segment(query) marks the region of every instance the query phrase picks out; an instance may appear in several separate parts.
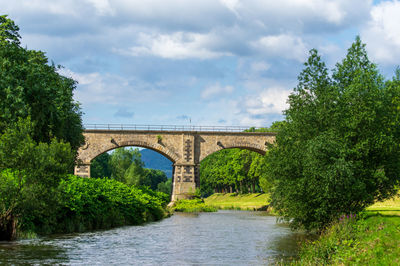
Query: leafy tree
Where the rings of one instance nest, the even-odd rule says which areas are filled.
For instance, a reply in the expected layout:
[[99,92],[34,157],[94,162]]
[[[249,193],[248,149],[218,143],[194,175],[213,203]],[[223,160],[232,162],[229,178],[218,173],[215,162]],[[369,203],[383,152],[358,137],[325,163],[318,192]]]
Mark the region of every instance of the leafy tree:
[[128,185],[139,186],[150,186],[151,184],[151,180],[147,178],[146,177],[147,173],[143,167],[143,163],[139,158],[138,160],[134,160],[126,171],[124,177],[126,181],[125,181]]
[[107,177],[111,178],[111,173],[110,160],[111,156],[106,152],[105,152],[94,159],[91,163],[91,168],[90,173],[92,178],[102,178]]
[[210,195],[214,192],[220,192],[224,193],[233,192],[247,193],[252,192],[260,192],[259,183],[259,178],[261,174],[257,169],[257,165],[261,160],[262,156],[259,154],[248,150],[240,149],[225,149],[210,155],[201,162],[200,169],[200,179],[201,185],[200,187],[202,196],[206,196]]
[[52,213],[57,203],[57,193],[56,189],[60,181],[65,177],[69,170],[74,164],[74,155],[68,143],[64,143],[53,139],[50,144],[44,143],[37,143],[31,138],[32,128],[32,123],[27,119],[24,120],[20,119],[17,123],[11,124],[0,136],[0,233],[0,239],[5,240],[15,239],[16,227],[19,226],[26,229],[32,229],[33,226],[44,228],[53,221],[51,221]]
[[70,143],[74,151],[84,142],[82,133],[83,131],[79,106],[73,99],[73,91],[76,86],[76,82],[59,74],[60,66],[50,65],[47,58],[43,52],[39,51],[29,50],[20,46],[20,40],[19,29],[12,20],[8,19],[7,16],[0,16],[0,132],[2,132],[10,125],[18,121],[18,118],[26,118],[30,115],[33,126],[32,137],[34,141],[50,143],[53,137]]
[[399,149],[398,120],[399,106],[394,95],[399,95],[400,88],[398,78],[386,83],[374,64],[369,61],[365,48],[358,36],[342,62],[337,64],[331,76],[316,50],[312,50],[303,70],[298,77],[299,82],[288,100],[290,106],[285,112],[286,117],[278,132],[275,145],[269,150],[266,165],[266,174],[272,185],[272,204],[279,214],[291,222],[292,227],[303,227],[308,230],[315,229],[320,230],[343,213],[357,213],[376,200],[382,200],[396,194],[396,186],[399,182]]
[[151,169],[145,168],[145,179],[150,181],[150,188],[153,190],[157,190],[159,182],[160,183],[166,182],[168,178],[167,177],[165,173],[163,171],[155,169]]
[[158,183],[157,187],[157,191],[159,191],[169,195],[172,195],[172,179],[168,179],[168,180],[164,182]]
[[[135,149],[129,148],[130,149],[122,148],[116,148],[111,155],[110,160],[111,176],[112,178],[125,183],[127,182],[125,175],[128,169],[134,161],[136,161],[138,166],[142,168],[143,166],[140,160],[140,154],[138,150],[139,149]],[[133,172],[133,168],[132,166],[130,172]],[[132,176],[129,178],[133,178]]]

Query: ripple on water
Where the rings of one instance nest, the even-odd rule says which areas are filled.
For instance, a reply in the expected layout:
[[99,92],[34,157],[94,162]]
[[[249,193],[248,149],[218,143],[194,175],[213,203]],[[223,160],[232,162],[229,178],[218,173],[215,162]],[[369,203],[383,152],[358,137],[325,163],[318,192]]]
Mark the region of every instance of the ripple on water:
[[0,263],[17,264],[79,264],[86,265],[90,264],[147,265],[191,265],[202,264],[225,265],[259,265],[268,264],[279,258],[293,256],[297,253],[296,235],[285,226],[277,225],[275,217],[263,215],[257,212],[235,211],[220,211],[216,213],[207,213],[191,214],[177,213],[171,217],[161,221],[139,226],[129,226],[103,231],[56,236],[40,239],[19,241],[12,243],[0,242]]

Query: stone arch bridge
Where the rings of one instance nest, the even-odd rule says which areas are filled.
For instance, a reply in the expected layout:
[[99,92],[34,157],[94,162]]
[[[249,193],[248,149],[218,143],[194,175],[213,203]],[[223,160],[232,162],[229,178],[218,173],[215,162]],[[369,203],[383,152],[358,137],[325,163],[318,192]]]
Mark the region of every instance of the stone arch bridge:
[[180,126],[172,126],[104,125],[87,125],[84,133],[85,139],[85,143],[78,151],[78,163],[75,168],[75,174],[84,177],[90,177],[90,162],[99,155],[110,150],[120,147],[131,146],[136,146],[151,149],[160,153],[173,162],[173,189],[171,201],[187,198],[200,186],[199,169],[200,162],[206,157],[211,154],[222,149],[233,148],[239,148],[251,150],[265,155],[266,149],[266,144],[275,142],[275,134],[266,132],[243,132],[244,127],[210,127]]

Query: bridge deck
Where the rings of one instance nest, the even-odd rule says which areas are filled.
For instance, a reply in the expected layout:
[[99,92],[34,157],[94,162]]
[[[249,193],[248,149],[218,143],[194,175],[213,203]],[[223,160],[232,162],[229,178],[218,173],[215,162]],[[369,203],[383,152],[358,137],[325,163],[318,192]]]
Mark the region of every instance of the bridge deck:
[[235,126],[205,126],[183,125],[151,125],[129,124],[85,124],[84,127],[86,131],[93,130],[103,130],[122,131],[120,130],[127,131],[168,131],[191,132],[240,132],[245,133],[245,131],[251,129],[251,131],[246,132],[253,132],[259,128],[255,127]]

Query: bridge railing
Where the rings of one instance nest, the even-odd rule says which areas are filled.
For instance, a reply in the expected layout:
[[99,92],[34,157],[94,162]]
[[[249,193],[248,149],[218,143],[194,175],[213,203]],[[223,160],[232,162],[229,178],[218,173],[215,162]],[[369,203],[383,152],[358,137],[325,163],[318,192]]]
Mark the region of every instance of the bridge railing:
[[254,127],[236,126],[205,126],[183,125],[157,125],[123,124],[84,124],[84,128],[88,130],[126,130],[149,131],[200,131],[223,132],[242,132],[249,129],[249,128],[258,129]]

